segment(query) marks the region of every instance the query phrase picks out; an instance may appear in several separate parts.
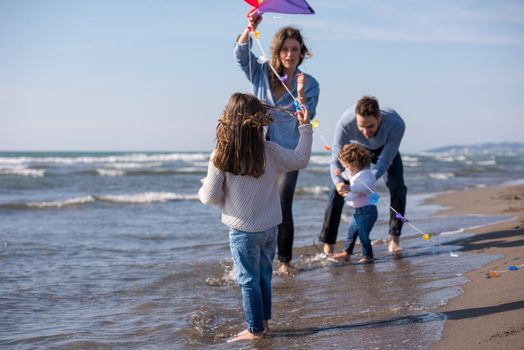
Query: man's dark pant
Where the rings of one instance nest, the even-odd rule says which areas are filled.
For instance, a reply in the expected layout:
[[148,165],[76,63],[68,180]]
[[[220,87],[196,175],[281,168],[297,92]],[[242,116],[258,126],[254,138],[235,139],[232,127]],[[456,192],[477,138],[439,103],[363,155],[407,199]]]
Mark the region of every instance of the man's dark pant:
[[[400,153],[397,154],[387,171],[385,181],[390,193],[390,206],[401,214],[405,215],[407,188],[404,183],[403,169],[403,165]],[[338,193],[334,187],[330,193],[327,207],[324,216],[323,226],[319,236],[319,240],[325,243],[332,244],[336,243],[341,216],[344,205],[344,198]],[[400,236],[403,224],[401,220],[397,219],[394,212],[390,209],[389,234],[395,236]],[[382,148],[375,150],[369,150],[372,154],[372,163],[376,163],[381,152]]]
[[278,227],[278,234],[277,245],[278,249],[277,253],[279,262],[287,263],[291,261],[294,236],[294,224],[292,212],[292,206],[294,194],[299,172],[297,171],[292,171],[280,175],[278,182],[280,198],[282,210],[282,223]]

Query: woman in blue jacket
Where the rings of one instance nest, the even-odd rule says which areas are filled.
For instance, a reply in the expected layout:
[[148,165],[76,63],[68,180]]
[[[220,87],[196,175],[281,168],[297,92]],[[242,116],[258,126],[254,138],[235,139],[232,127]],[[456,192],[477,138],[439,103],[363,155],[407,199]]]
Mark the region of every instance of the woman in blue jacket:
[[[295,109],[295,102],[288,90],[297,98],[298,102],[306,107],[310,112],[311,120],[315,117],[319,94],[319,84],[311,75],[304,73],[298,68],[305,58],[311,56],[303,40],[300,30],[293,27],[284,27],[275,34],[271,46],[271,56],[267,62],[263,57],[257,58],[250,50],[251,46],[249,34],[250,30],[255,31],[263,17],[256,12],[250,16],[250,29],[246,28],[238,38],[234,50],[235,59],[252,84],[253,93],[263,102],[279,108],[271,113],[274,122],[270,124],[268,132],[270,140],[288,149],[294,149],[299,141],[298,122],[293,116]],[[294,227],[292,211],[292,204],[299,171],[292,171],[281,175],[279,179],[279,189],[282,211],[283,221],[278,227],[278,236],[277,253],[280,263],[279,272],[290,274],[290,262],[292,258],[292,251],[294,235]],[[275,69],[279,76],[271,69],[270,64]],[[287,89],[282,85],[286,85]]]

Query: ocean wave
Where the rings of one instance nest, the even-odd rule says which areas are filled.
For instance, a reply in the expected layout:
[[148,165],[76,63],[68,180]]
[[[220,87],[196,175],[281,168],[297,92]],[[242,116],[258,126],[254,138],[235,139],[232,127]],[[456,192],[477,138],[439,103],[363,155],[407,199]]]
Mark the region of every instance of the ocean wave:
[[309,162],[310,165],[329,165],[331,161],[331,155],[329,154],[325,154],[327,155],[312,155]]
[[454,177],[454,175],[455,174],[447,172],[449,173],[430,173],[429,176],[434,179],[439,180],[446,180],[452,177]]
[[66,157],[67,156],[45,157],[32,157],[28,156],[16,157],[0,157],[0,164],[15,165],[34,163],[41,164],[63,164],[67,165],[78,164],[115,163],[138,163],[161,162],[165,162],[184,161],[188,162],[199,161],[204,161],[209,159],[209,153],[172,153],[158,154],[137,153],[133,154],[113,155]]
[[131,162],[133,163],[119,163],[111,164],[111,168],[112,167],[119,169],[129,170],[130,169],[137,169],[148,168],[159,167],[166,163],[162,162],[158,162],[144,163]]
[[326,186],[306,186],[304,187],[297,187],[296,192],[297,195],[319,195],[324,194],[329,192],[330,188]]
[[38,177],[42,177],[46,174],[44,169],[32,169],[24,167],[9,167],[5,168],[0,168],[0,175],[16,175],[23,176]]
[[101,176],[108,176],[112,177],[117,176],[121,176],[125,175],[125,171],[117,169],[110,169],[98,168],[100,169],[96,169],[97,174]]
[[96,171],[84,171],[79,173],[94,174],[100,176],[126,176],[124,175],[133,176],[162,175],[193,174],[206,174],[208,168],[186,167],[187,168],[169,169],[165,168],[147,169],[142,169],[126,170],[110,168],[97,168]]
[[494,160],[487,160],[479,161],[478,160],[477,165],[487,166],[488,165],[495,165],[497,164],[496,160],[492,159]]
[[183,195],[172,192],[146,192],[144,193],[133,194],[113,195],[107,195],[97,196],[96,198],[104,201],[120,203],[147,203],[162,202],[174,200],[198,200],[198,195]]
[[417,167],[421,165],[421,161],[420,161],[419,157],[406,155],[402,155],[402,160],[405,167]]
[[35,209],[54,208],[60,208],[90,204],[100,201],[121,204],[140,204],[162,202],[177,200],[188,201],[198,200],[198,195],[184,195],[171,192],[145,192],[145,193],[114,195],[89,195],[65,199],[44,201],[38,201],[26,202],[20,201],[0,204],[0,208],[17,209],[24,209],[31,208]]
[[402,157],[402,161],[405,162],[417,162],[419,161],[419,157],[412,155],[407,155],[403,154]]
[[436,154],[435,157],[436,160],[444,162],[462,162],[467,160],[466,156],[462,155],[454,156],[452,155]]
[[32,202],[26,203],[27,207],[38,208],[58,208],[70,206],[80,205],[95,202],[95,198],[89,194],[88,196],[78,197],[68,199],[64,200],[49,201],[37,202]]

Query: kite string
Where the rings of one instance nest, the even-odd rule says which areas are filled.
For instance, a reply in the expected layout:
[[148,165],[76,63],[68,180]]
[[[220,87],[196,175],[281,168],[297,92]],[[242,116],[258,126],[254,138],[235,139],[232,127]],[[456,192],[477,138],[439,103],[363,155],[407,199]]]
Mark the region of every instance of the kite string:
[[248,50],[249,48],[248,56],[249,72],[250,78],[250,82],[254,81],[253,80],[252,74],[251,59],[251,39],[250,41],[248,37]]

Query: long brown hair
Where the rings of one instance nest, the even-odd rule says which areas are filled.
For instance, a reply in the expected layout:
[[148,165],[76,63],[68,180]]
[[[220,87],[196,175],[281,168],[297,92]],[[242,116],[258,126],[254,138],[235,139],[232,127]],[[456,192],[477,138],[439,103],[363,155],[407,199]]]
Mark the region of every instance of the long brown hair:
[[259,101],[255,96],[248,94],[236,93],[231,96],[219,121],[216,133],[216,145],[215,156],[213,161],[215,166],[224,171],[229,172],[235,175],[248,175],[257,178],[263,174],[265,169],[265,149],[264,142],[263,127],[271,123],[272,120],[268,113],[266,106]]
[[[304,42],[303,38],[299,29],[291,26],[286,26],[281,29],[277,32],[273,38],[272,43],[270,48],[271,54],[270,62],[280,76],[284,75],[284,68],[280,60],[280,52],[283,45],[286,39],[290,38],[294,39],[298,41],[300,45],[301,56],[297,67],[303,62],[304,57],[311,57],[312,53],[308,50]],[[272,70],[268,70],[268,76],[271,87],[273,90],[282,83]]]

